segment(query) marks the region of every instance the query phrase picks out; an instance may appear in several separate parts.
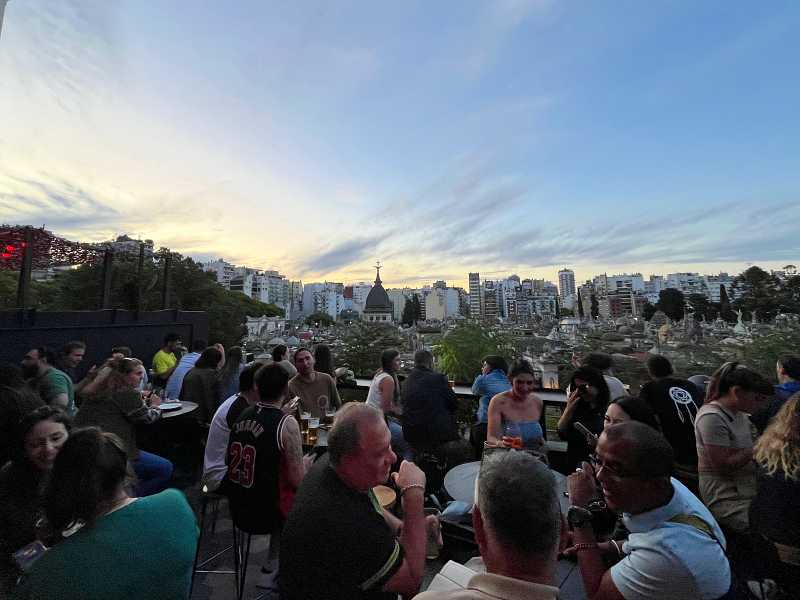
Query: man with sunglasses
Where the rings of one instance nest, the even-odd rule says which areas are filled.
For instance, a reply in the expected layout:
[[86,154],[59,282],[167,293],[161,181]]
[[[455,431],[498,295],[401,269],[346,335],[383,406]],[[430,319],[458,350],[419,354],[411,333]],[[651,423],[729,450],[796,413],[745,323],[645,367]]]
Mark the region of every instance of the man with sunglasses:
[[[592,465],[586,463],[567,479],[572,507],[567,512],[574,545],[571,550],[577,557],[587,596],[594,600],[627,600],[650,599],[714,600],[727,597],[731,583],[731,571],[724,551],[725,537],[708,509],[682,484],[670,476],[674,460],[673,449],[662,435],[643,423],[630,421],[608,427],[599,438]],[[586,506],[601,493],[610,509],[621,512],[624,524],[630,532],[629,540],[598,543],[591,525],[591,513]],[[616,563],[607,570],[607,561]]]

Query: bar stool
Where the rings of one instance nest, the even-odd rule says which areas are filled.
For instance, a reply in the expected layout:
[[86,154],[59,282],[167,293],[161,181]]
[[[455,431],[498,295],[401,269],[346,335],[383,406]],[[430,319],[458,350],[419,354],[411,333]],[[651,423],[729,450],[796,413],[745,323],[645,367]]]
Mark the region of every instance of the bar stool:
[[233,544],[216,553],[199,564],[200,550],[206,527],[206,516],[209,505],[211,505],[212,516],[211,529],[212,536],[215,533],[219,510],[219,504],[226,497],[222,494],[210,491],[205,484],[202,489],[201,506],[199,524],[199,534],[189,593],[190,598],[192,593],[196,574],[233,575],[235,576],[237,594],[240,588],[239,583],[239,572],[237,568],[233,570],[205,570],[206,566],[217,559],[230,550],[234,550],[234,563],[237,563],[236,548],[236,527],[233,528]]
[[[268,537],[269,548],[268,555],[273,557],[278,541],[278,536],[274,533],[252,533],[242,529],[234,522],[233,528],[234,544],[234,567],[237,574],[237,600],[241,600],[244,594],[252,537],[255,535],[264,535]],[[254,600],[261,600],[267,597],[269,591],[257,596]]]

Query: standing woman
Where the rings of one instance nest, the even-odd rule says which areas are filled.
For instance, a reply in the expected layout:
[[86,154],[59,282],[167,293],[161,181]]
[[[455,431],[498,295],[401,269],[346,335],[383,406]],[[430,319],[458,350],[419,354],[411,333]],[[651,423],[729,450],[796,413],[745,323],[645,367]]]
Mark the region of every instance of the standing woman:
[[232,396],[236,395],[239,390],[239,375],[244,367],[243,362],[243,352],[240,346],[232,346],[227,350],[224,365],[219,372],[219,396],[218,400],[220,404]]
[[318,372],[326,373],[336,381],[335,371],[332,354],[329,346],[325,344],[318,344],[314,350],[314,362],[315,360],[314,370]]
[[395,349],[386,349],[381,354],[381,367],[376,373],[373,378],[367,395],[366,404],[382,412],[385,416],[391,435],[391,442],[394,452],[400,457],[411,460],[411,453],[410,448],[403,435],[402,425],[398,419],[402,412],[400,404],[400,385],[396,374],[400,367],[399,351]]
[[161,419],[160,398],[154,394],[149,395],[150,407],[145,403],[138,389],[142,376],[142,363],[137,359],[129,358],[111,359],[106,365],[110,368],[104,373],[102,369],[97,378],[105,377],[98,385],[97,392],[84,400],[75,419],[76,426],[95,426],[119,436],[131,461],[138,480],[135,491],[137,496],[147,496],[165,490],[172,476],[173,466],[171,462],[159,456],[139,449],[137,445],[136,424],[151,424]]
[[558,422],[558,432],[560,437],[567,442],[567,465],[568,471],[572,471],[584,461],[588,460],[589,456],[594,450],[585,434],[576,429],[575,424],[580,423],[594,435],[598,435],[602,432],[604,425],[604,418],[610,399],[609,388],[601,372],[589,367],[580,367],[573,373],[570,383],[571,392],[568,397],[566,406]]
[[55,462],[45,496],[44,506],[48,525],[58,542],[42,555],[20,582],[15,597],[21,600],[45,598],[64,600],[97,600],[111,598],[187,599],[198,532],[194,515],[183,495],[178,490],[167,490],[146,498],[135,498],[128,495],[130,475],[125,447],[117,436],[94,427],[75,431],[64,445]]
[[701,498],[721,526],[737,533],[746,533],[749,528],[748,508],[756,492],[756,467],[753,461],[754,427],[748,416],[763,405],[766,399],[773,394],[773,387],[762,376],[737,362],[726,362],[715,372],[709,384],[707,396],[695,419],[695,429],[698,458],[699,485]]
[[543,406],[542,400],[532,393],[535,386],[535,376],[533,367],[528,361],[521,359],[513,363],[509,372],[511,383],[511,389],[497,394],[491,399],[488,409],[488,427],[487,442],[496,446],[510,446],[509,438],[507,427],[513,423],[522,439],[522,445],[526,448],[537,449],[544,445],[544,434],[540,422]]
[[20,573],[12,558],[12,554],[36,539],[36,524],[42,514],[44,484],[59,451],[69,436],[70,420],[60,409],[45,405],[38,408],[23,417],[14,432],[11,447],[11,460],[0,469],[0,597],[4,598],[12,589]]

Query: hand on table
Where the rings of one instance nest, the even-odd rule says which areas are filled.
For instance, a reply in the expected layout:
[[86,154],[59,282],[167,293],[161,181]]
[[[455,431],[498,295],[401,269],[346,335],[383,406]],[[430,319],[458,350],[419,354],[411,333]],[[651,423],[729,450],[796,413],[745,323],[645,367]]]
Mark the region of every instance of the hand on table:
[[149,405],[152,407],[158,407],[162,404],[162,399],[156,394],[155,393],[151,393],[149,397]]
[[574,506],[587,507],[590,501],[596,498],[598,494],[597,486],[594,477],[594,471],[591,465],[587,462],[583,462],[579,468],[567,477],[567,485],[571,504]]
[[426,531],[429,537],[435,536],[437,541],[437,545],[440,549],[444,546],[441,528],[440,517],[437,515],[428,515],[425,517],[426,525]]

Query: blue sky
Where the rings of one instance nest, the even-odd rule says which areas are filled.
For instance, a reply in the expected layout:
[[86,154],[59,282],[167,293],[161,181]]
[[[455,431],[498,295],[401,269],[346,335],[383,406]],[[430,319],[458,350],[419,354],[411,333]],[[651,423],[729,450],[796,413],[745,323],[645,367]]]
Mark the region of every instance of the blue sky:
[[555,0],[476,2],[271,2],[10,0],[0,41],[0,221],[41,224],[67,237],[96,240],[125,231],[197,257],[221,256],[234,262],[279,269],[294,278],[353,281],[372,278],[374,259],[383,260],[385,282],[414,284],[440,278],[463,284],[470,269],[491,277],[512,274],[552,278],[564,264],[575,269],[580,280],[599,272],[739,271],[751,263],[775,268],[800,259],[800,133],[798,77],[800,9],[795,2],[559,2]]

